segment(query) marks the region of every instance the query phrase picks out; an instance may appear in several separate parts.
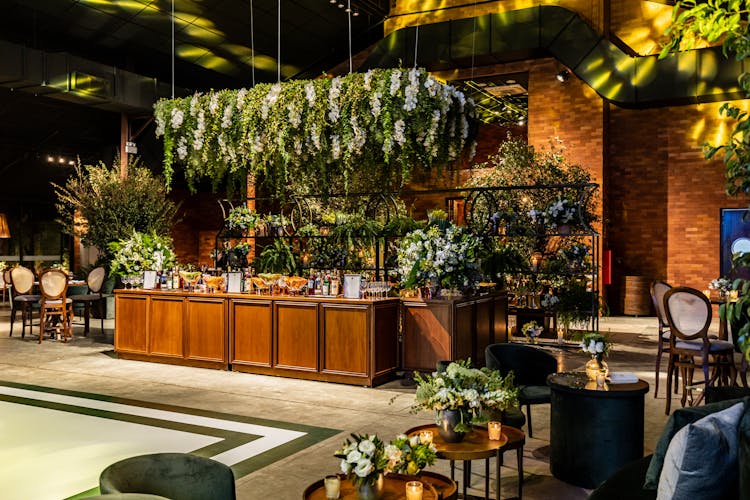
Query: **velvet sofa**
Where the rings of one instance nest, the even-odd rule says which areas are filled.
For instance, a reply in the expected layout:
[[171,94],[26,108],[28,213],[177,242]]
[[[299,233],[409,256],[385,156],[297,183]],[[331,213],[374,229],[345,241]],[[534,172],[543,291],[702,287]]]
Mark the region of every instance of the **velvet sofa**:
[[[671,439],[682,427],[695,422],[708,415],[728,408],[741,401],[745,403],[745,409],[739,425],[738,473],[739,477],[737,484],[730,485],[726,498],[750,499],[750,389],[718,387],[708,389],[706,396],[707,405],[682,408],[675,411],[670,417],[664,429],[653,454],[625,465],[591,493],[588,500],[653,500],[658,496],[654,485],[658,483],[662,464]],[[650,482],[650,488],[643,487],[647,480]]]

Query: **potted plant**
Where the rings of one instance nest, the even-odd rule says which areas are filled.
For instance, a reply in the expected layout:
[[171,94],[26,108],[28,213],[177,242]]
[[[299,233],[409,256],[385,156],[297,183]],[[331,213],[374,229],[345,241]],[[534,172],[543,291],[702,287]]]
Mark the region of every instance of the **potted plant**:
[[487,418],[482,410],[504,410],[517,405],[518,391],[513,385],[513,377],[512,372],[505,377],[495,370],[471,368],[469,360],[459,360],[448,365],[444,372],[435,372],[428,375],[414,374],[417,387],[412,411],[427,410],[435,411],[439,434],[447,442],[460,442],[471,429],[470,425],[487,422]]

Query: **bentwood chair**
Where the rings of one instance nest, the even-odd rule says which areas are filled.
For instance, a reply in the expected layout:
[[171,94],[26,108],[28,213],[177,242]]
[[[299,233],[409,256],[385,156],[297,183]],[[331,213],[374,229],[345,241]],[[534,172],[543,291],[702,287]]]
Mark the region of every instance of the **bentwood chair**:
[[[653,305],[656,312],[658,327],[657,334],[658,338],[657,347],[657,355],[655,369],[655,383],[654,398],[656,398],[658,393],[660,374],[660,366],[663,353],[669,354],[669,343],[670,333],[668,321],[664,307],[664,303],[663,299],[665,294],[672,286],[662,281],[652,281],[650,288],[650,293]],[[675,391],[677,385],[675,380]]]
[[102,494],[134,493],[142,493],[158,495],[175,500],[236,500],[234,475],[230,467],[212,459],[185,453],[156,453],[127,458],[109,466],[100,474],[99,485]]
[[551,391],[546,382],[547,376],[558,371],[558,364],[556,358],[542,349],[523,344],[507,343],[488,344],[485,351],[486,368],[497,370],[505,377],[511,370],[514,374],[514,381],[519,390],[519,404],[526,406],[526,417],[529,437],[533,437],[532,430],[531,405],[550,403],[551,397]]
[[18,309],[21,308],[22,322],[22,338],[24,338],[27,317],[31,331],[32,312],[34,307],[38,306],[41,296],[36,294],[32,294],[34,283],[34,273],[30,269],[20,266],[10,269],[10,279],[12,295],[13,299],[12,304],[10,332],[9,336],[12,336],[13,327]]
[[9,294],[10,285],[9,281],[6,281],[6,272],[9,273],[9,270],[3,270],[0,274],[0,290],[2,293],[2,303],[5,303]]
[[42,273],[39,280],[41,294],[40,309],[40,324],[39,343],[42,342],[45,332],[49,329],[62,332],[63,341],[67,341],[67,337],[72,337],[71,324],[73,315],[71,299],[66,297],[69,279],[67,273],[60,269],[49,269]]
[[701,291],[687,287],[675,287],[666,291],[663,301],[671,333],[669,341],[669,360],[667,378],[666,414],[670,414],[672,382],[675,371],[679,369],[682,380],[682,391],[681,404],[685,405],[689,386],[693,386],[693,374],[698,361],[705,377],[701,383],[708,387],[722,381],[728,384],[735,379],[734,346],[732,342],[708,337],[708,331],[712,317],[712,309],[710,301]]
[[106,276],[106,271],[104,267],[96,267],[88,273],[86,281],[89,291],[85,294],[76,294],[69,297],[74,303],[83,303],[85,307],[84,310],[84,334],[89,333],[89,324],[90,308],[92,303],[96,303],[101,321],[100,329],[103,335],[104,330],[103,323],[104,322],[103,299],[102,289]]

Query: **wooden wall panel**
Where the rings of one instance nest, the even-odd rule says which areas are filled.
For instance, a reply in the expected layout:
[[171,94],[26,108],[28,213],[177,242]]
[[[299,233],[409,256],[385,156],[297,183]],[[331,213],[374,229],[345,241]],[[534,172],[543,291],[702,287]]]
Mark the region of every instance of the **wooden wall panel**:
[[374,373],[377,374],[392,369],[398,365],[398,349],[399,345],[398,336],[398,317],[399,311],[397,302],[387,304],[379,304],[374,307],[374,356],[375,360]]
[[135,352],[140,353],[147,353],[147,325],[148,321],[147,298],[144,296],[117,296],[116,301],[115,349],[119,351]]
[[232,345],[230,363],[246,364],[270,367],[272,363],[272,309],[270,301],[254,300],[250,301],[232,300],[230,304],[231,338]]
[[360,374],[367,377],[368,370],[369,352],[370,354],[367,306],[342,306],[323,304],[321,308],[322,332],[322,349],[321,370],[325,372],[342,372]]
[[220,298],[189,298],[187,302],[187,336],[186,357],[195,360],[220,361],[226,362],[228,358],[226,337],[227,338],[225,301]]
[[183,334],[184,302],[181,297],[152,297],[150,301],[149,353],[153,354],[177,357],[184,357],[184,352]]
[[275,308],[276,326],[274,339],[276,352],[275,363],[276,367],[286,367],[314,371],[318,370],[318,318],[317,303],[279,301],[274,303]]
[[443,304],[432,303],[430,307],[420,302],[405,302],[403,310],[403,321],[402,368],[409,370],[421,370],[430,371],[434,370],[436,361],[451,359],[451,304],[447,302]]

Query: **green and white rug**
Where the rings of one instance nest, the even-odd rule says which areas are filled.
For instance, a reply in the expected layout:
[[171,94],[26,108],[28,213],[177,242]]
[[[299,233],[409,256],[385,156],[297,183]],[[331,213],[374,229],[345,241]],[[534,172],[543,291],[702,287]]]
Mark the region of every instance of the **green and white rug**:
[[72,391],[0,381],[0,465],[0,483],[4,500],[51,499],[57,500],[98,494],[98,475],[108,465],[129,456],[159,452],[189,452],[214,459],[231,466],[237,478],[297,452],[338,433],[338,430],[268,420]]

